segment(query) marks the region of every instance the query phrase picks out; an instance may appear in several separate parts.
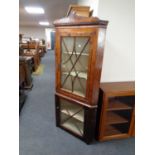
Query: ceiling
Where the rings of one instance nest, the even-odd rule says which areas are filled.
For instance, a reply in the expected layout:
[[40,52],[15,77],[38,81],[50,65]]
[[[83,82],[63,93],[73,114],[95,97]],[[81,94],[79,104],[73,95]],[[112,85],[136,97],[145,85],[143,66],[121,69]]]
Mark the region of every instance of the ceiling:
[[[54,26],[52,24],[54,20],[60,18],[64,17],[67,13],[68,8],[70,4],[77,4],[78,0],[19,0],[19,25],[22,26],[41,26],[37,23],[39,23],[39,21],[44,21],[48,20],[50,24],[50,26],[48,27],[50,27]],[[25,11],[24,7],[26,6],[30,6],[41,7],[45,10],[45,14],[39,14],[41,15],[33,14],[29,14]]]

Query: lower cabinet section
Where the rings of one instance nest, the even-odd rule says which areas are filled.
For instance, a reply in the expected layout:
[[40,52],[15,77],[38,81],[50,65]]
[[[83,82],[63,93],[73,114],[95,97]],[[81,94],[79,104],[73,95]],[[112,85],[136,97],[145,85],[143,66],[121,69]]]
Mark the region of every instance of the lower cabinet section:
[[92,142],[95,136],[96,110],[96,108],[90,108],[80,104],[76,102],[71,99],[69,99],[64,96],[55,95],[56,105],[56,125],[58,126],[84,141],[88,144]]
[[62,99],[60,99],[61,104],[60,109],[60,125],[68,129],[69,129],[75,133],[80,136],[83,136],[84,126],[84,108],[78,105],[72,104]]

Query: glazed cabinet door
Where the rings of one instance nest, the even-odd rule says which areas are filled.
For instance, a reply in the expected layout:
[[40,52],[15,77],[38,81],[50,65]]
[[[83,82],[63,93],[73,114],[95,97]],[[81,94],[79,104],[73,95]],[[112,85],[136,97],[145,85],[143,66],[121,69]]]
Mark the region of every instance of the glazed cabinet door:
[[60,119],[59,121],[59,125],[68,130],[81,137],[83,137],[84,131],[84,110],[83,106],[81,106],[77,104],[75,104],[67,100],[61,98],[57,99],[60,101],[58,101],[59,103],[59,107],[58,105],[56,106],[60,109],[59,110],[58,114]]
[[95,118],[96,113],[96,109],[94,109],[88,108],[75,102],[71,100],[66,99],[56,95],[56,122],[57,126],[58,126],[69,132],[75,136],[81,139],[87,143],[89,143],[93,140],[95,133],[95,126],[96,116]]
[[57,69],[56,67],[57,75],[56,77],[57,81],[57,87],[56,85],[57,92],[60,92],[72,97],[76,97],[75,96],[79,98],[84,99],[88,98],[89,94],[88,95],[89,89],[89,84],[91,81],[91,65],[93,65],[92,58],[94,52],[96,47],[95,48],[94,41],[95,43],[94,35],[96,34],[94,30],[90,28],[91,29],[82,28],[84,29],[68,28],[63,29],[59,28],[56,32],[56,63]]

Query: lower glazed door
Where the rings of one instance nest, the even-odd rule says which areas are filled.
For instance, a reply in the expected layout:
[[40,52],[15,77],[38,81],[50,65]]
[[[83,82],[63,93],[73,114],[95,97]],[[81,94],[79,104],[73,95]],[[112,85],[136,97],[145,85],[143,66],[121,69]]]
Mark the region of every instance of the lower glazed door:
[[68,132],[79,138],[87,143],[89,143],[93,140],[95,133],[95,124],[96,108],[89,108],[85,106],[79,104],[74,101],[67,99],[64,97],[57,95],[56,96],[56,124],[57,126],[62,128]]

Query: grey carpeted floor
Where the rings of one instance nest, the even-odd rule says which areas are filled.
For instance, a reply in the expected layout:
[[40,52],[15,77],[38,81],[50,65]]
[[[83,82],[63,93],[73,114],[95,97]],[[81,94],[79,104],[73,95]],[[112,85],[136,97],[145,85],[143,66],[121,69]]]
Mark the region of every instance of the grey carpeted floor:
[[127,139],[121,140],[116,140],[100,143],[96,142],[95,144],[88,145],[71,135],[67,133],[61,129],[55,126],[55,107],[54,100],[55,78],[55,72],[54,51],[48,51],[42,59],[42,64],[45,65],[43,74],[39,76],[33,76],[33,82],[34,86],[30,92],[28,92],[28,97],[26,102],[21,112],[19,127],[20,125],[19,142],[19,149],[20,155],[135,155],[135,142],[134,138]]

